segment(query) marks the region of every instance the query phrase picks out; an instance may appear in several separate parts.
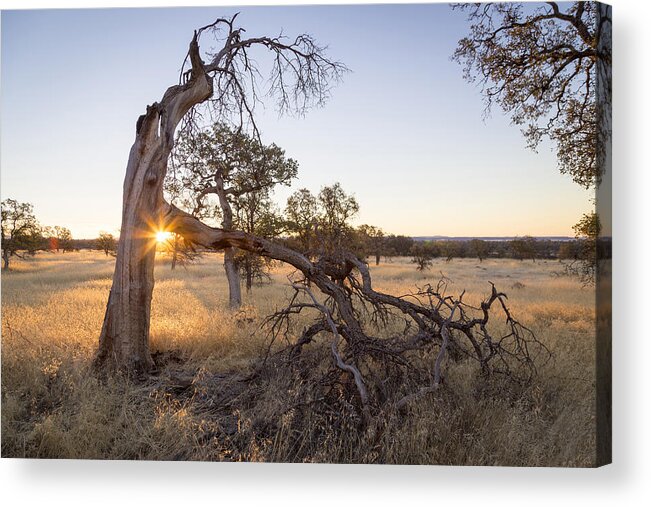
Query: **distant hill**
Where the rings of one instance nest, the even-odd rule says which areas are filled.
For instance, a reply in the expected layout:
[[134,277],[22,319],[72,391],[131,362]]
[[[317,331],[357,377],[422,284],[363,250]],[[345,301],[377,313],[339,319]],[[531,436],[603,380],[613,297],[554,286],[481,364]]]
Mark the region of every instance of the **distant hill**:
[[[473,236],[469,237],[465,236],[452,237],[448,236],[442,236],[417,236],[412,238],[416,241],[431,241],[444,240],[465,241],[469,241],[473,239],[478,239],[488,241],[509,241],[518,238],[518,236],[485,237]],[[533,236],[537,240],[560,241],[571,241],[576,238],[565,236]]]

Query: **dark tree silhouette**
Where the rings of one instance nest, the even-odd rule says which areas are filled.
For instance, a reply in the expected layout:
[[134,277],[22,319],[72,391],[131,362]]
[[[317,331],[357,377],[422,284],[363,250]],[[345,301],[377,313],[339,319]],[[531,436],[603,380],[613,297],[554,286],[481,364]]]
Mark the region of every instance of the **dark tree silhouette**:
[[96,241],[96,245],[98,249],[103,250],[106,256],[115,255],[116,248],[117,242],[115,238],[112,234],[105,232],[100,232],[100,233]]
[[463,244],[458,241],[448,240],[446,241],[438,241],[436,244],[440,253],[441,257],[445,258],[445,262],[450,262],[455,258],[462,257],[463,251]]
[[384,232],[380,227],[364,224],[358,227],[358,232],[362,237],[363,249],[365,254],[369,254],[375,256],[375,264],[379,266],[381,257],[385,252],[385,236]]
[[305,254],[309,254],[313,247],[315,230],[318,222],[319,212],[317,198],[307,189],[303,188],[295,192],[288,198],[285,210],[285,214],[290,231],[296,235],[299,250]]
[[21,252],[34,253],[39,247],[42,242],[41,228],[34,214],[32,204],[19,202],[13,199],[5,199],[1,205],[1,240],[3,264],[3,269],[8,270],[10,265],[10,256],[17,256],[22,257]]
[[[280,212],[272,201],[270,195],[270,187],[241,194],[234,202],[236,229],[267,239],[273,239],[277,238],[286,231],[286,223]],[[241,277],[245,282],[247,293],[251,292],[254,282],[271,281],[270,270],[274,264],[273,260],[258,255],[253,252],[238,250],[236,260],[240,270]]]
[[601,230],[601,225],[598,214],[594,212],[588,214],[584,214],[581,219],[574,227],[576,241],[572,252],[568,253],[569,247],[566,247],[563,257],[570,258],[569,262],[564,262],[565,274],[577,276],[584,285],[595,285],[596,279],[599,256],[598,248],[599,244],[599,237]]
[[526,236],[520,237],[514,239],[509,242],[511,252],[514,258],[519,260],[530,259],[535,262],[536,254],[536,239],[530,236]]
[[413,238],[401,235],[397,235],[390,234],[385,239],[386,254],[389,256],[409,256],[411,249],[415,242]]
[[485,240],[475,239],[470,240],[469,245],[469,254],[476,256],[481,263],[488,256],[489,250],[489,244]]
[[412,257],[411,262],[415,264],[418,271],[424,271],[430,269],[432,265],[432,261],[434,257],[432,247],[432,245],[426,242],[415,242],[411,248],[411,253]]
[[478,4],[457,4],[453,7],[467,11],[471,34],[460,40],[453,58],[464,66],[464,75],[467,80],[481,85],[488,111],[495,102],[521,126],[529,146],[535,149],[544,137],[556,144],[560,171],[569,175],[584,188],[598,186],[605,166],[606,147],[610,139],[611,69],[611,7],[593,2],[587,2],[531,4],[506,2]]
[[61,250],[65,253],[73,250],[73,238],[70,229],[60,226],[54,226],[53,229],[57,247],[57,251]]

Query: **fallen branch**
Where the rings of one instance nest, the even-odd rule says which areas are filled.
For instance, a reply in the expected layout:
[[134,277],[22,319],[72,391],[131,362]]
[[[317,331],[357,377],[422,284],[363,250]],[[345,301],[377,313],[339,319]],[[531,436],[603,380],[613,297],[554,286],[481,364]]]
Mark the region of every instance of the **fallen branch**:
[[[540,357],[549,354],[547,348],[537,340],[533,332],[514,318],[506,304],[507,296],[491,284],[491,293],[477,308],[463,302],[463,293],[457,298],[446,294],[449,279],[443,279],[435,286],[428,285],[411,294],[396,296],[375,291],[367,264],[348,252],[340,251],[313,259],[275,242],[239,231],[228,231],[207,226],[191,215],[168,204],[164,219],[166,229],[183,235],[187,240],[215,249],[234,247],[286,263],[296,268],[303,278],[299,281],[291,280],[295,292],[286,306],[264,321],[270,327],[271,343],[283,334],[288,344],[288,360],[294,361],[304,348],[321,333],[328,332],[334,336],[331,351],[336,368],[350,373],[355,383],[363,409],[371,405],[379,407],[388,395],[382,387],[362,377],[362,366],[371,371],[374,366],[387,367],[396,365],[395,376],[427,379],[428,386],[440,386],[443,380],[443,361],[447,356],[457,360],[468,359],[477,362],[484,377],[498,374],[517,382],[526,383],[534,376]],[[291,332],[290,320],[309,311],[317,311],[315,320],[296,341]],[[506,333],[497,334],[489,329],[489,322],[497,309],[505,315]],[[389,320],[403,319],[404,331],[393,336],[382,336]],[[416,365],[413,353],[428,353],[432,350],[435,354],[429,370]],[[325,303],[319,303],[310,287],[316,287],[325,297]],[[298,298],[301,293],[310,297],[307,302]]]
[[364,381],[360,372],[355,366],[344,362],[338,350],[339,334],[335,323],[328,308],[318,302],[312,291],[306,285],[292,284],[296,290],[300,290],[308,294],[312,300],[315,308],[322,312],[328,324],[333,335],[331,346],[332,354],[334,359],[335,365],[339,368],[352,374],[359,393],[361,402],[365,408],[368,403],[368,395]]

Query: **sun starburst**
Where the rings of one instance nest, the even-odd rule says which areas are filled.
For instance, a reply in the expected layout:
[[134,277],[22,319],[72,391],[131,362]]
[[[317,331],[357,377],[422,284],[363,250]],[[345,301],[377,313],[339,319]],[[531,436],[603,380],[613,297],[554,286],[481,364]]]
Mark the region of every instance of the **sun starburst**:
[[157,243],[161,244],[164,243],[170,239],[171,233],[166,231],[157,231],[155,236],[156,238]]

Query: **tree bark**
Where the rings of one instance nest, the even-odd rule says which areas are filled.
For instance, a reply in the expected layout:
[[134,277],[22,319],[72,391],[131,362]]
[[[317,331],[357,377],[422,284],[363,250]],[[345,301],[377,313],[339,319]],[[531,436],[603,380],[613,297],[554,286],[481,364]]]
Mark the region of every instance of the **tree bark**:
[[178,243],[178,235],[174,235],[173,250],[172,260],[171,265],[171,270],[175,270],[176,265],[177,261],[178,251],[179,246]]
[[8,270],[9,268],[9,250],[7,249],[3,249],[3,268],[1,269]]
[[163,230],[160,213],[163,203],[163,183],[167,168],[167,161],[173,146],[176,126],[191,107],[209,98],[212,93],[212,82],[205,72],[200,58],[196,32],[189,53],[192,66],[191,77],[185,84],[172,86],[165,93],[161,101],[147,107],[147,112],[137,120],[136,138],[130,152],[123,189],[123,203],[121,231],[113,280],[99,342],[99,348],[95,361],[96,366],[111,366],[137,374],[148,372],[154,367],[149,351],[149,325],[152,293],[154,284],[155,236],[157,230]]
[[250,294],[252,290],[253,278],[253,266],[250,258],[247,257],[246,262],[245,268],[246,272],[246,286],[247,294]]
[[230,308],[235,309],[239,308],[241,305],[241,289],[239,271],[235,257],[236,250],[233,248],[226,248],[224,251],[224,267],[229,289],[229,304]]
[[[224,249],[224,267],[229,289],[229,305],[231,309],[238,309],[241,305],[241,289],[239,271],[235,257],[236,251],[233,247]],[[232,230],[233,226],[233,216],[232,209],[224,188],[224,179],[221,171],[218,171],[215,180],[216,191],[222,211],[223,218],[222,223],[223,230]]]

